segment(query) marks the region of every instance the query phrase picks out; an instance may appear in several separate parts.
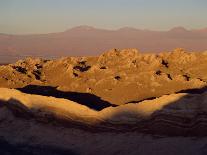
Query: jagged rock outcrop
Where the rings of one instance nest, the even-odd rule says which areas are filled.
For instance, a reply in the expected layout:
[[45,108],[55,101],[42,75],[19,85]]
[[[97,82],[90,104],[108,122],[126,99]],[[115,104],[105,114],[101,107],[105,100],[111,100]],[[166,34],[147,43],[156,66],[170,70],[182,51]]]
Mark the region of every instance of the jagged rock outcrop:
[[29,59],[18,61],[17,63],[4,66],[0,66],[0,86],[10,88],[19,88],[31,85],[47,85],[56,87],[60,90],[86,93],[90,92],[92,94],[96,95],[113,104],[120,105],[133,101],[138,101],[153,97],[158,97],[163,95],[194,88],[199,88],[206,86],[207,76],[206,68],[207,66],[207,56],[205,52],[189,53],[182,49],[175,49],[174,51],[155,54],[143,53],[139,52],[135,49],[127,49],[123,50],[113,49],[104,53],[98,57],[71,57],[54,60]]

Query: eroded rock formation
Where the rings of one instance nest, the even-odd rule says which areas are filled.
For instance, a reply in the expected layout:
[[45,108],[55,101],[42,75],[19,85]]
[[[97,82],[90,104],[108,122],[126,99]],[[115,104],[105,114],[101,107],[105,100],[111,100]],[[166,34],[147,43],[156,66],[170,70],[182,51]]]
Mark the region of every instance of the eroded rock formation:
[[[32,85],[49,86],[54,87],[61,91],[70,92],[74,92],[89,93],[95,95],[112,104],[117,105],[121,105],[130,102],[137,101],[137,102],[148,98],[157,97],[167,94],[175,93],[184,90],[196,88],[200,88],[206,86],[207,77],[207,73],[206,69],[207,65],[207,57],[206,52],[191,53],[187,52],[182,49],[177,49],[171,52],[166,52],[158,54],[147,54],[139,52],[135,49],[129,49],[121,50],[113,49],[104,53],[98,57],[70,57],[54,60],[49,60],[33,59],[29,58],[10,65],[0,67],[0,86],[10,88],[22,88],[26,86]],[[39,94],[41,91],[37,91]]]

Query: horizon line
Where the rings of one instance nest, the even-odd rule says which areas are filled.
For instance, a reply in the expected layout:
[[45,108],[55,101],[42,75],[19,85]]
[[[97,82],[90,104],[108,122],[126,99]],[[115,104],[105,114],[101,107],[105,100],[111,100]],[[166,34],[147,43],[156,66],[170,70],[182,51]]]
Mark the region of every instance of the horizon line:
[[130,26],[125,26],[118,28],[114,29],[95,27],[97,26],[85,25],[76,25],[78,26],[74,26],[69,28],[62,31],[49,32],[45,33],[31,33],[33,32],[29,33],[3,33],[5,32],[1,33],[0,31],[0,35],[39,35],[48,34],[61,33],[66,32],[72,30],[78,29],[81,30],[81,29],[84,30],[97,30],[114,31],[118,31],[126,29],[127,30],[131,30],[144,31],[161,32],[167,32],[175,30],[192,31],[198,31],[207,30],[207,27],[200,28],[196,29],[189,29],[183,26],[177,26],[170,28],[166,30],[158,30],[150,29],[146,29]]

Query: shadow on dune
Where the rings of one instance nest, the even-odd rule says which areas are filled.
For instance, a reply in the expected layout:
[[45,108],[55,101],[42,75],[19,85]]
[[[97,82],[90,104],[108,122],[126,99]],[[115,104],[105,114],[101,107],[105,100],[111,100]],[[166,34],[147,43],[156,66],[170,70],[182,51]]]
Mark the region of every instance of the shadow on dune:
[[29,94],[33,94],[47,96],[52,96],[58,98],[62,98],[70,100],[78,103],[82,105],[84,105],[92,109],[99,111],[105,108],[112,106],[114,107],[116,105],[111,104],[111,103],[101,99],[101,98],[93,94],[88,93],[72,92],[66,92],[58,90],[57,89],[56,87],[48,86],[30,85],[29,85],[22,88],[18,88],[21,92]]
[[[206,97],[201,95],[207,91],[207,87],[203,87],[203,88],[183,90],[176,93],[187,93],[185,96],[181,97],[176,100],[172,102],[168,103],[160,108],[156,102],[154,103],[156,108],[149,116],[142,115],[143,119],[135,124],[132,125],[128,124],[117,124],[117,127],[120,127],[120,130],[128,130],[138,131],[143,133],[163,135],[172,136],[184,136],[188,137],[193,136],[207,136],[207,110],[205,104]],[[131,111],[120,111],[111,115],[111,118],[116,120],[118,118],[125,116],[131,117]]]
[[182,90],[175,93],[184,93],[195,94],[199,94],[203,93],[207,91],[207,86],[205,86],[201,88],[196,88],[192,89]]
[[77,155],[77,153],[72,152],[74,151],[64,149],[56,148],[55,148],[51,146],[31,146],[27,144],[20,144],[22,145],[15,144],[11,144],[3,139],[0,139],[0,154],[3,155],[35,155],[39,154],[37,155]]
[[[199,94],[203,93],[207,91],[207,87],[205,86],[206,87],[198,88],[191,89],[181,90],[174,93],[182,93],[195,94]],[[139,100],[135,100],[129,101],[125,104],[132,103],[136,103],[141,102],[145,100],[152,100],[162,96],[163,95],[159,96],[154,96],[147,98],[146,98]],[[169,94],[162,94],[165,95],[171,95]]]

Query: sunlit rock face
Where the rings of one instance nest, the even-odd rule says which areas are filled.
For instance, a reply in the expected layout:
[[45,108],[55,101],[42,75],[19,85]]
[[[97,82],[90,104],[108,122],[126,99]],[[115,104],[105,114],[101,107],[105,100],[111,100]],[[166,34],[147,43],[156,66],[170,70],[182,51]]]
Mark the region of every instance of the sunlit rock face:
[[113,49],[105,52],[97,57],[67,57],[55,60],[47,60],[27,58],[27,59],[18,61],[17,63],[4,66],[0,66],[0,86],[10,88],[19,88],[28,87],[31,85],[36,85],[56,87],[58,90],[68,92],[74,92],[89,93],[95,95],[112,104],[117,105],[122,105],[129,102],[140,101],[148,98],[159,97],[166,94],[176,93],[182,90],[205,87],[207,78],[206,64],[207,58],[206,52],[191,53],[179,48],[173,51],[156,54],[142,53],[135,49],[125,49],[121,50],[117,49]]

